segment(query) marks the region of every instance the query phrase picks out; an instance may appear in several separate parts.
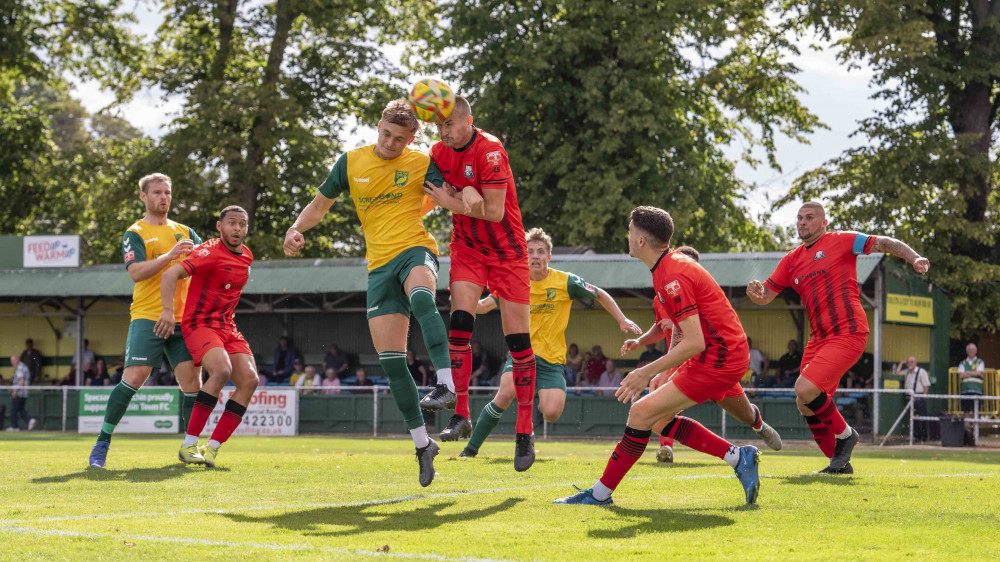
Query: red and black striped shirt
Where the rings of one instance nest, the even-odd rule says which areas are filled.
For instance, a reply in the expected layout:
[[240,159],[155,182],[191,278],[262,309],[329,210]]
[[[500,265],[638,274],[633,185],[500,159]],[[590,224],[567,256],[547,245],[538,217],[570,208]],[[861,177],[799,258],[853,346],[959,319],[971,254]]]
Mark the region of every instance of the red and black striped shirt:
[[235,329],[235,310],[248,279],[253,256],[249,248],[243,245],[239,254],[231,251],[217,237],[196,246],[188,258],[180,263],[192,278],[190,285],[182,322],[182,329],[186,331],[201,327],[225,329]]

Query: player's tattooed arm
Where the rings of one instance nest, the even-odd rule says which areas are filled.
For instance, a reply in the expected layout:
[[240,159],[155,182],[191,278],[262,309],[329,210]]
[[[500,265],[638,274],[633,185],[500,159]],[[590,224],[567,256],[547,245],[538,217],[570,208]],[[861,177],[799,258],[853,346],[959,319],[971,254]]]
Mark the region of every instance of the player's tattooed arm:
[[899,257],[905,260],[913,266],[914,270],[921,274],[926,272],[929,268],[929,260],[921,256],[909,246],[905,243],[894,238],[885,236],[877,236],[872,247],[872,252],[887,253]]

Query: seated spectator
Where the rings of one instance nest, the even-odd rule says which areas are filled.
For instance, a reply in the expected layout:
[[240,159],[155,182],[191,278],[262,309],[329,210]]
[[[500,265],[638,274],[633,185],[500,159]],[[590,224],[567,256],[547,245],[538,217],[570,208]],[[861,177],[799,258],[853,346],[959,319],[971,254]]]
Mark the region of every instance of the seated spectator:
[[406,353],[407,368],[418,387],[424,387],[429,386],[428,381],[428,374],[427,369],[421,361],[417,360],[415,351],[412,349],[408,349]]
[[604,355],[600,346],[594,345],[591,351],[591,357],[586,361],[584,377],[589,386],[596,386],[600,378],[601,374],[605,371],[607,358]]
[[70,371],[63,377],[56,382],[56,386],[76,386],[76,375],[75,368],[71,367]]
[[[984,361],[978,357],[978,349],[975,343],[969,343],[966,347],[967,357],[958,365],[958,374],[960,381],[960,394],[967,396],[983,396],[983,379],[984,371],[986,367]],[[961,404],[963,412],[970,413],[975,413],[975,408],[974,400],[966,400],[962,399]],[[982,407],[982,403],[980,403],[980,410]]]
[[601,390],[597,391],[597,395],[608,396],[614,396],[617,388],[619,387],[623,379],[623,375],[617,370],[613,360],[607,358],[605,364],[605,369],[600,376],[598,381],[597,386],[602,388],[609,387],[614,388],[611,390]]
[[587,379],[587,366],[589,363],[592,356],[590,352],[586,352],[582,354],[582,370],[578,373],[577,380],[577,386],[580,387],[593,386]]
[[[95,367],[93,370],[93,375],[86,380],[85,384],[88,386],[111,386],[111,378],[108,372],[106,361],[101,357],[97,359]],[[84,362],[84,367],[88,366],[86,359]]]
[[298,386],[297,383],[299,379],[305,375],[305,368],[301,359],[296,359],[293,363],[293,367],[291,373],[289,377],[289,385],[294,386]]
[[367,374],[363,368],[357,368],[355,375],[356,379],[352,386],[356,389],[352,389],[352,393],[359,394],[368,394],[372,393],[373,383],[367,378]]
[[39,351],[34,348],[33,340],[29,338],[25,340],[25,347],[20,356],[20,361],[27,366],[30,374],[32,383],[36,383],[40,378],[43,365],[43,358]]
[[770,375],[765,377],[764,382],[761,386],[765,388],[793,388],[800,371],[802,358],[797,341],[793,339],[788,342],[787,346],[788,352],[781,357],[778,361],[775,375]]
[[[81,374],[81,380],[80,385],[85,386],[90,386],[90,380],[96,377],[96,373],[93,368],[92,363],[88,360],[84,358],[83,364],[83,368]],[[76,374],[74,371],[74,377]]]
[[568,386],[574,386],[575,385],[581,369],[582,363],[582,356],[576,343],[571,343],[568,348],[565,363],[565,375]]
[[762,382],[770,365],[770,361],[760,349],[753,347],[752,339],[748,337],[747,339],[750,350],[750,359],[749,368],[752,372],[751,377],[751,386],[756,386]]
[[[315,367],[310,365],[304,368],[304,373],[298,376],[294,385],[297,388],[304,388],[308,389],[314,387],[320,387],[322,379],[318,374]],[[301,394],[312,394],[313,390],[304,390]]]
[[293,371],[295,360],[297,359],[301,361],[302,357],[300,352],[292,346],[289,338],[285,336],[279,337],[279,344],[275,351],[274,356],[271,378],[271,382],[282,382],[289,379]]
[[646,365],[654,361],[664,354],[658,350],[655,343],[650,343],[646,345],[646,350],[640,355],[637,367]]
[[[83,355],[85,361],[89,361],[91,365],[94,365],[96,360],[96,356],[94,352],[89,349],[89,339],[84,338]],[[73,357],[71,361],[71,365],[78,365],[79,354],[75,350]]]
[[325,355],[322,367],[324,372],[329,368],[333,368],[338,378],[343,379],[349,377],[349,359],[347,354],[342,352],[336,344],[332,344]]
[[470,380],[476,385],[481,386],[490,386],[492,377],[489,367],[489,355],[483,348],[479,341],[471,341],[472,357],[472,371]]
[[327,395],[335,395],[340,394],[341,382],[337,376],[334,367],[326,368],[325,377],[321,382],[322,394]]
[[124,368],[125,356],[123,352],[119,357],[116,363],[116,369],[114,373],[111,377],[112,386],[117,385],[121,380],[124,372]]

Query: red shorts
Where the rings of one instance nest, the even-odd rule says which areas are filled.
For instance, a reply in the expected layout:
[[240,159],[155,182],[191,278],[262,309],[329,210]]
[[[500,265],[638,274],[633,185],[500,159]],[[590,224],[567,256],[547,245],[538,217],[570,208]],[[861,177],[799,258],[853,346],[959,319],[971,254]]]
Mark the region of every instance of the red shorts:
[[[723,398],[737,397],[746,395],[743,386],[738,382],[731,387],[725,390]],[[672,373],[667,382],[673,380],[674,376]],[[720,399],[714,398],[710,399],[717,401]],[[651,386],[650,390],[656,390]],[[675,369],[676,374],[677,369]]]
[[693,357],[678,367],[670,379],[683,394],[692,400],[700,404],[709,400],[719,401],[725,398],[743,395],[744,391],[739,382],[746,372],[746,366],[738,369],[732,368],[714,369],[700,363]]
[[836,335],[819,340],[810,340],[806,346],[802,358],[800,375],[814,384],[827,394],[832,395],[836,390],[842,377],[861,357],[867,345],[868,333]]
[[514,303],[529,304],[530,296],[530,286],[529,267],[527,257],[500,260],[494,256],[484,256],[472,249],[455,244],[451,246],[450,284],[459,281],[468,281],[489,289],[503,299]]
[[252,355],[251,350],[243,335],[233,327],[224,329],[204,327],[199,327],[189,330],[183,330],[183,334],[186,345],[194,361],[194,366],[201,366],[201,362],[205,354],[212,348],[223,348],[228,355],[242,353]]

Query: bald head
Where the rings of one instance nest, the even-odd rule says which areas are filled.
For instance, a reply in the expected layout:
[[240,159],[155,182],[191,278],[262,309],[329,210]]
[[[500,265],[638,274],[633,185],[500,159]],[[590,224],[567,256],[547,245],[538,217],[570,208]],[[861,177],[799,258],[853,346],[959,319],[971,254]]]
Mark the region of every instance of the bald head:
[[462,96],[456,96],[455,105],[452,112],[452,116],[457,117],[464,117],[471,116],[471,106],[467,99]]
[[825,218],[825,209],[821,203],[814,201],[804,202],[799,211],[811,210],[816,213],[821,217]]
[[816,242],[822,235],[826,233],[828,222],[826,218],[824,207],[819,203],[814,201],[804,202],[797,213],[796,224],[797,232],[805,245],[810,245]]

